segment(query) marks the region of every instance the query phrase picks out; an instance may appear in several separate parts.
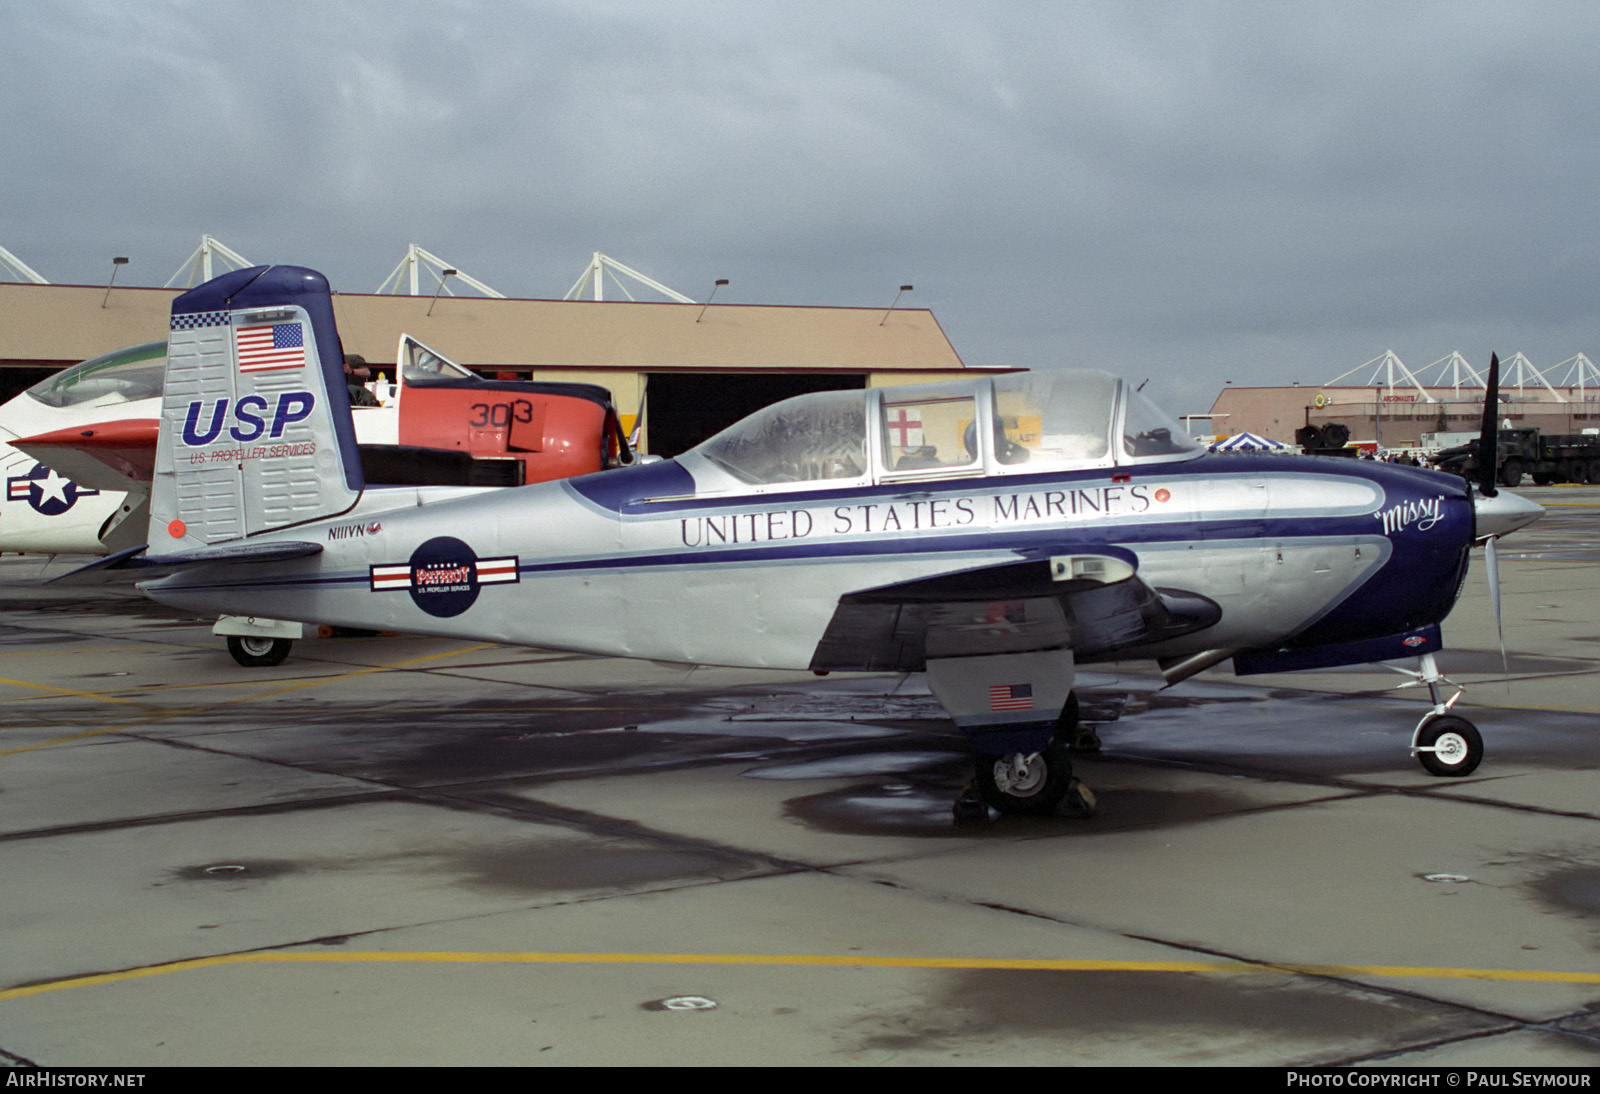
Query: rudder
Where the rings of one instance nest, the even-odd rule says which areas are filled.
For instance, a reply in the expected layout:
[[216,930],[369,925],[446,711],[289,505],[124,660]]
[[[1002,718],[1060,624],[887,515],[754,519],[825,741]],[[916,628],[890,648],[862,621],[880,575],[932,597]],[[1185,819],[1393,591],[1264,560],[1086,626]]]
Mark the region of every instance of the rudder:
[[167,366],[151,503],[150,549],[157,554],[183,553],[347,511],[360,496],[363,486],[328,281],[316,271],[292,266],[265,266],[230,272],[177,297],[172,306]]

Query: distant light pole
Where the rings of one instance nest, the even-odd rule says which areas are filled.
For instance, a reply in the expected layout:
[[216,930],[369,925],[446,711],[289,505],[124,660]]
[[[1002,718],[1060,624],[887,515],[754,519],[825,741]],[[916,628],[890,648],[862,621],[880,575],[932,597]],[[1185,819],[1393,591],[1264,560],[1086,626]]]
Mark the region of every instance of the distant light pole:
[[1375,403],[1374,407],[1375,427],[1375,447],[1380,450],[1383,448],[1381,434],[1381,416],[1382,386],[1375,386]]
[[913,291],[913,285],[909,284],[904,284],[899,287],[899,291],[891,304],[880,321],[880,326],[884,325],[887,319],[894,309],[902,295],[907,292]]
[[129,258],[125,256],[117,256],[112,259],[113,264],[113,268],[106,292],[103,298],[102,304],[102,308],[106,308],[110,290],[114,284],[118,268],[129,263]]
[[729,284],[729,279],[723,278],[714,280],[713,289],[697,315],[696,323],[699,323],[716,294],[718,289]]
[[442,270],[439,283],[426,315],[431,317],[434,305],[445,287],[446,278],[458,275],[458,270],[454,268],[446,268]]

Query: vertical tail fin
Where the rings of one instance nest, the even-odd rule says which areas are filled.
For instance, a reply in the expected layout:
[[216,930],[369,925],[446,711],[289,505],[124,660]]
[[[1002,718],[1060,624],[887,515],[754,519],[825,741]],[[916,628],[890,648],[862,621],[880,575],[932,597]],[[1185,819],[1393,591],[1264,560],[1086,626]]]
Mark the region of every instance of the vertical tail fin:
[[151,502],[150,547],[156,554],[179,553],[345,512],[356,503],[363,486],[328,281],[317,272],[293,266],[268,266],[232,271],[178,296],[172,306],[166,376]]

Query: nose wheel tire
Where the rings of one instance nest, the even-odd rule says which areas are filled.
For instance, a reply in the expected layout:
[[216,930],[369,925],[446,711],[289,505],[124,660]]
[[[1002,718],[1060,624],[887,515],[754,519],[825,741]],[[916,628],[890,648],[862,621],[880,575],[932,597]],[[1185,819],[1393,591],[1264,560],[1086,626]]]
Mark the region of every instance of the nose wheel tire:
[[270,667],[281,663],[288,657],[292,644],[292,640],[247,636],[228,636],[227,647],[230,654],[237,663],[245,667]]
[[1034,815],[1052,814],[1074,788],[1072,765],[1063,743],[1057,738],[1040,752],[979,756],[976,768],[976,787],[983,800],[1002,813]]
[[1482,761],[1484,752],[1481,736],[1472,723],[1458,716],[1446,714],[1428,719],[1421,728],[1417,741],[1417,759],[1430,774],[1443,777],[1461,777],[1472,773]]

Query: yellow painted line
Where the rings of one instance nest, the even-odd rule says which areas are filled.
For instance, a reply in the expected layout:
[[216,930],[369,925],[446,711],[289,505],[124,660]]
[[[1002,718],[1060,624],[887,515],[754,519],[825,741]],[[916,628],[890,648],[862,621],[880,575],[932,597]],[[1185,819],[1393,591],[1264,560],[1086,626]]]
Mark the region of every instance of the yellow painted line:
[[81,698],[91,699],[103,702],[141,706],[150,705],[139,700],[122,698],[102,693],[85,691],[3,677],[0,677],[0,685],[10,685],[22,688]]
[[315,687],[334,682],[358,678],[367,675],[409,667],[414,665],[480,651],[494,647],[497,643],[484,643],[459,649],[421,656],[385,665],[364,668],[330,676],[302,680],[285,686],[264,691],[257,694],[225,700],[204,709],[213,709],[217,706],[229,705]]
[[188,647],[167,643],[131,643],[125,646],[98,648],[93,647],[87,648],[74,647],[69,650],[63,650],[58,648],[34,650],[12,651],[0,653],[0,660],[29,657],[54,657],[66,653],[74,655],[89,654],[125,654],[131,652],[154,652],[162,650],[185,649],[195,649],[199,647]]
[[[157,708],[134,700],[114,700],[89,693],[73,692],[44,685],[22,685],[48,690],[147,707],[151,711],[146,719],[98,728],[31,744],[0,750],[1,757],[39,750],[149,724],[170,717],[204,714],[227,706],[381,672],[408,667],[416,664],[481,651],[497,644],[487,643],[408,659],[390,664],[301,681],[282,687],[222,700],[201,706],[176,708],[166,707]],[[1,678],[0,682],[15,682]]]
[[1348,977],[1359,976],[1580,984],[1600,984],[1600,972],[1367,965],[1277,964],[1225,961],[1151,961],[1015,958],[881,956],[809,954],[478,952],[387,952],[273,951],[225,955],[166,963],[111,973],[69,978],[0,990],[0,1001],[214,967],[245,964],[559,964],[837,967],[866,968],[1214,974],[1270,974]]
[[169,715],[159,714],[152,714],[150,718],[143,721],[135,721],[88,730],[27,745],[17,746],[0,750],[0,757],[4,757],[57,746],[96,736],[114,733],[148,724]]

